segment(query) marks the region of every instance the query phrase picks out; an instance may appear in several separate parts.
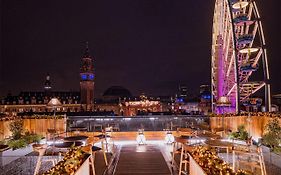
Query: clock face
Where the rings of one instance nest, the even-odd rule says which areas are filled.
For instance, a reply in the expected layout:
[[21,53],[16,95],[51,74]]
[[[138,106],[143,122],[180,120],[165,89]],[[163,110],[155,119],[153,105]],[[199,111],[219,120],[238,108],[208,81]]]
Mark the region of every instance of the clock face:
[[82,73],[81,78],[83,81],[88,80],[94,80],[94,74],[83,74]]
[[94,75],[92,74],[90,74],[89,77],[90,80],[93,80],[94,79]]
[[82,80],[87,80],[87,75],[86,74],[82,74],[81,77]]

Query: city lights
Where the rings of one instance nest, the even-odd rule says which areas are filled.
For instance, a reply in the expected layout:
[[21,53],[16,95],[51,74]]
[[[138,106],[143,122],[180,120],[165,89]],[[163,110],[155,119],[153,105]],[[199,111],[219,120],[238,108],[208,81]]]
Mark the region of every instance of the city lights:
[[27,175],[157,175],[281,175],[281,126],[280,41],[280,9],[279,0],[271,1],[242,0],[180,1],[135,0],[130,2],[116,1],[45,1],[44,3],[32,1],[0,0],[0,164],[1,174],[10,175],[18,174]]

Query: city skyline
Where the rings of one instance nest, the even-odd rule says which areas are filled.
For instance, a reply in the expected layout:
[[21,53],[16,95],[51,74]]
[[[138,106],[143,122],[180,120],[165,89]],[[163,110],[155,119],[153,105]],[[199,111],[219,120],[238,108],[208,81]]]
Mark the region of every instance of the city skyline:
[[281,1],[275,0],[200,0],[196,1],[184,0],[111,0],[107,1],[93,0],[76,1],[72,0],[47,1],[29,0],[0,0],[0,165],[2,174],[46,175],[63,174],[104,175],[139,174],[180,175],[184,174],[197,175],[281,175],[281,78]]
[[[94,66],[96,75],[95,86],[95,96],[99,97],[107,88],[113,85],[120,85],[128,89],[134,94],[146,93],[150,95],[171,95],[178,90],[178,84],[185,84],[191,93],[199,92],[199,85],[204,84],[210,84],[210,69],[212,21],[214,1],[184,2],[152,1],[148,2],[136,1],[132,2],[126,1],[119,1],[110,3],[85,1],[84,3],[63,2],[49,3],[41,3],[32,1],[17,3],[13,1],[1,1],[1,72],[0,95],[6,95],[9,91],[16,95],[21,91],[42,91],[47,71],[51,76],[51,80],[54,86],[54,90],[79,90],[79,78],[80,64],[85,48],[85,42],[89,41],[90,52],[94,59]],[[271,0],[266,3],[262,1],[257,2],[260,9],[267,43],[269,63],[273,93],[281,93],[280,68],[280,26],[276,26],[276,21],[280,20],[280,7],[277,2]],[[192,12],[187,10],[193,8]]]

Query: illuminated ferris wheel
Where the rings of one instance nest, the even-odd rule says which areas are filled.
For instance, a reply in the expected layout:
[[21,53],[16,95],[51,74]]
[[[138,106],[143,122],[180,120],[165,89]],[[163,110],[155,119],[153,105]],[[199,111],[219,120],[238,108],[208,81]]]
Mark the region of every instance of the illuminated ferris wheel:
[[213,21],[212,48],[212,58],[211,62],[212,68],[211,72],[212,84],[212,108],[214,113],[237,113],[241,111],[240,107],[247,109],[248,106],[256,108],[264,104],[266,112],[270,110],[270,96],[269,73],[265,43],[262,25],[256,3],[252,0],[216,0],[215,5]]

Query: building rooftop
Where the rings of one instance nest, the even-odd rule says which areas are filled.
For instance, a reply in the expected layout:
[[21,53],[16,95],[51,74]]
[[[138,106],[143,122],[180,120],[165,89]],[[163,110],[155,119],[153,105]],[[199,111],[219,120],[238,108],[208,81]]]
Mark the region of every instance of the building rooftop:
[[121,86],[112,86],[106,90],[103,95],[103,97],[115,98],[119,98],[130,97],[132,96],[131,92],[127,89]]

